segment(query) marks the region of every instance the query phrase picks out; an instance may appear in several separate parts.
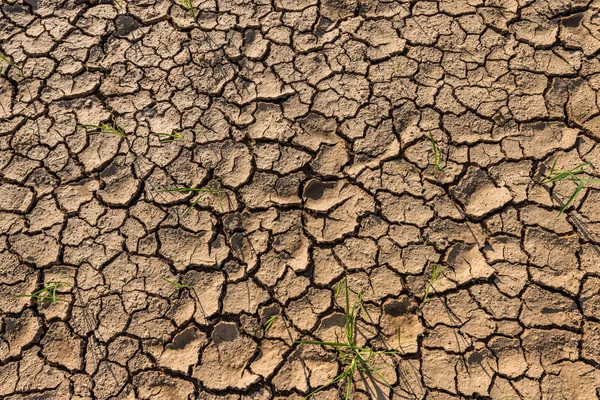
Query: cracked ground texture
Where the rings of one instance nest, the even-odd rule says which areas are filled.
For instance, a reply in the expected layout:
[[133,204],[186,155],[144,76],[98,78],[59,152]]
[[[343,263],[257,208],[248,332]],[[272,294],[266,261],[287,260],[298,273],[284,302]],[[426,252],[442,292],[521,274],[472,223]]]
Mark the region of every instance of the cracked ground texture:
[[[398,326],[401,331],[401,352],[389,362],[373,361],[395,390],[356,378],[351,399],[540,399],[593,400],[600,394],[600,185],[590,182],[564,214],[558,212],[576,185],[539,183],[552,162],[565,169],[587,162],[600,166],[600,21],[598,0],[195,0],[196,20],[174,0],[5,0],[0,2],[0,50],[4,56],[0,81],[0,399],[177,399],[300,399],[342,371],[331,349],[295,343],[301,339],[333,340],[344,318],[334,291],[345,276],[352,291],[363,289],[366,314],[359,322],[361,342],[377,350],[395,343]],[[54,304],[16,295],[33,293],[48,281],[63,281]],[[127,136],[91,134],[81,124],[113,123],[114,118]],[[425,303],[421,305],[435,263],[444,269]],[[317,394],[314,399],[338,399],[341,393],[333,386]],[[215,189],[214,193],[163,192],[182,187]],[[441,153],[443,169],[435,168],[432,139]],[[168,141],[156,132],[182,136]],[[278,315],[266,333],[263,324]],[[165,280],[189,285],[180,289]]]

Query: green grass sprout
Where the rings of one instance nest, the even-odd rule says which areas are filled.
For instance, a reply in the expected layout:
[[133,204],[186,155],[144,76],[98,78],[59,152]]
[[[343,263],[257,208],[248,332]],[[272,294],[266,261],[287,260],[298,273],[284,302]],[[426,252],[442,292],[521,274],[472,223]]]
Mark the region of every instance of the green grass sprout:
[[59,298],[57,292],[59,288],[63,287],[67,287],[71,286],[68,283],[60,281],[51,281],[42,283],[42,288],[30,294],[18,294],[13,297],[25,297],[34,298],[41,302],[46,302],[54,304],[58,301],[67,301],[67,300]]
[[114,118],[112,125],[104,123],[100,123],[99,125],[81,124],[76,125],[82,127],[86,129],[90,135],[100,134],[113,135],[123,138],[127,137],[124,129],[119,126],[117,122],[117,118]]
[[437,281],[440,275],[445,271],[447,267],[442,267],[444,268],[439,269],[436,263],[433,264],[433,269],[432,274],[427,284],[425,289],[425,293],[422,301],[420,307],[421,309],[427,300],[431,290],[438,282]]
[[190,14],[195,21],[196,19],[196,9],[194,5],[194,0],[180,0],[180,2],[181,6],[185,8]]
[[363,299],[363,293],[362,288],[358,293],[355,300],[351,305],[350,298],[350,293],[346,277],[336,286],[336,296],[340,294],[343,288],[345,295],[345,320],[344,329],[345,333],[343,341],[334,342],[318,341],[297,341],[296,343],[307,345],[317,345],[329,347],[333,347],[337,354],[338,360],[345,366],[343,371],[327,383],[308,394],[304,399],[307,399],[326,388],[346,380],[345,399],[349,400],[351,395],[353,381],[356,373],[363,373],[372,377],[377,381],[395,392],[390,383],[379,373],[380,369],[372,367],[371,361],[373,357],[386,355],[391,356],[399,355],[397,350],[387,351],[377,351],[367,347],[363,347],[356,344],[357,334],[357,321],[362,310],[364,314]]
[[433,161],[434,166],[440,171],[444,169],[442,165],[442,157],[437,144],[432,134],[430,134],[429,139],[432,147],[434,160]]
[[182,139],[183,137],[181,134],[173,130],[171,134],[165,133],[155,132],[151,132],[151,135],[159,137],[160,141],[163,142],[169,142],[178,141]]
[[220,205],[222,211],[224,210],[222,198],[223,196],[223,190],[220,188],[212,188],[206,186],[214,186],[214,183],[220,181],[220,178],[215,178],[209,182],[205,187],[201,188],[181,187],[183,188],[171,188],[167,189],[159,190],[158,193],[169,192],[194,192],[199,194],[199,195],[186,210],[183,214],[185,217],[198,203],[198,202],[208,195],[217,195],[219,199]]
[[180,289],[187,288],[189,289],[191,287],[187,284],[185,284],[169,280],[163,277],[161,277],[162,280]]
[[[15,63],[11,60],[5,55],[1,53],[0,54],[0,62],[6,63],[9,66],[7,67],[12,67],[16,69],[21,76],[24,76],[24,74],[21,68]],[[2,67],[0,67],[0,73],[3,71]]]
[[585,168],[589,166],[593,167],[592,163],[586,162],[582,163],[571,169],[560,170],[556,168],[558,158],[556,158],[553,163],[551,168],[546,175],[544,180],[540,183],[544,184],[559,183],[569,181],[577,183],[577,186],[561,210],[559,215],[563,213],[574,201],[583,189],[586,183],[600,183],[600,179],[584,178],[578,175],[585,174]]
[[272,315],[264,324],[264,333],[267,334],[267,333],[275,321],[277,320],[278,316],[279,315]]

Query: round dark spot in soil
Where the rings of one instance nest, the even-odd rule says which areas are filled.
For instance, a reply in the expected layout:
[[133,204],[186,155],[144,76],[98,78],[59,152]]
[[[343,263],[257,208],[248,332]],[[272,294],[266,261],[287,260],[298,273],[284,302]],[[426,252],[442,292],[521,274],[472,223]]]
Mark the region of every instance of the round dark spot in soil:
[[568,27],[578,27],[583,17],[583,13],[578,13],[580,14],[575,14],[564,19],[562,21],[563,26]]
[[332,21],[329,20],[325,18],[321,18],[316,28],[316,33],[317,37],[322,37],[329,27],[330,26],[332,25]]
[[246,44],[250,45],[251,44],[255,41],[256,37],[256,32],[252,30],[251,30],[246,33],[245,38]]
[[213,334],[213,339],[216,345],[222,342],[226,342],[233,341],[238,337],[238,331],[235,324],[225,323],[221,323],[215,327]]
[[221,248],[220,247],[224,244],[222,243],[222,239],[221,237],[217,237],[212,243],[212,247],[215,249]]
[[198,334],[194,328],[188,328],[175,337],[172,343],[166,347],[169,349],[177,350],[182,349],[187,345],[193,341],[198,338]]
[[334,186],[332,183],[326,183],[316,180],[311,180],[307,185],[304,192],[304,196],[309,199],[316,200],[321,199],[326,189],[331,188]]
[[565,310],[561,310],[545,307],[541,310],[542,315],[543,314],[554,314],[559,313],[564,311]]
[[479,353],[477,352],[473,352],[468,358],[468,360],[467,360],[470,365],[476,364],[480,364],[483,360],[483,356]]
[[321,328],[326,329],[332,327],[343,327],[345,324],[345,316],[342,314],[338,313],[327,317],[323,319],[321,324]]
[[125,15],[121,15],[116,18],[115,22],[116,28],[116,33],[115,31],[116,36],[121,37],[127,36],[130,33],[140,28],[141,24],[133,18],[129,16]]
[[383,308],[385,313],[393,317],[398,317],[407,314],[411,308],[411,304],[408,298],[405,298],[400,301],[393,301],[389,303],[385,304]]
[[244,237],[243,234],[239,233],[235,233],[231,238],[231,245],[233,249],[233,250],[237,251],[241,251],[241,250],[243,246],[243,241]]
[[113,163],[107,167],[101,174],[102,179],[103,178],[107,178],[113,176],[117,173],[119,165],[115,164],[117,163]]
[[233,230],[231,231],[242,229],[242,217],[239,213],[236,213],[228,215],[224,218],[224,226],[229,230]]

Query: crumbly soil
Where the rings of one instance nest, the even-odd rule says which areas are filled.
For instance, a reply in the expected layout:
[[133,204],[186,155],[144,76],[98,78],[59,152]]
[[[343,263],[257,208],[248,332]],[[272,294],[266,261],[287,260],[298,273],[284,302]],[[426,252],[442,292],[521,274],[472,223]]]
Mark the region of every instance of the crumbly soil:
[[[0,63],[0,398],[62,400],[299,399],[331,380],[342,368],[331,349],[298,344],[297,340],[335,340],[345,319],[335,289],[345,276],[352,291],[364,290],[365,315],[358,322],[359,344],[378,350],[398,348],[398,327],[402,341],[398,356],[371,360],[395,391],[365,376],[356,375],[351,399],[528,399],[593,400],[600,396],[600,185],[590,182],[564,214],[558,212],[577,184],[539,184],[554,160],[561,169],[587,162],[600,166],[600,0],[194,0],[196,20],[174,0],[2,0],[0,7],[0,50],[12,64]],[[32,293],[48,281],[64,281],[54,305],[15,295]],[[89,134],[80,124],[113,124],[113,118],[128,136]],[[201,193],[161,191],[179,187],[212,188],[189,213],[185,211]],[[435,263],[443,272],[421,305]],[[332,386],[313,398],[338,399],[342,392]],[[432,139],[439,150],[442,169],[435,166]],[[263,324],[277,314],[266,334]],[[181,135],[172,140],[154,133]],[[189,285],[180,289],[165,280]]]

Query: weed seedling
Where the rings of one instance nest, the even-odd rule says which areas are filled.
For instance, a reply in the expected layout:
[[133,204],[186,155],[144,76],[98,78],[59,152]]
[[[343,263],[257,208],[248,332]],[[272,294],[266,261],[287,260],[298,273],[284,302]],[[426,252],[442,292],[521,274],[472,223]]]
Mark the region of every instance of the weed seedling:
[[76,126],[82,127],[86,129],[90,135],[100,134],[113,135],[123,138],[125,138],[126,134],[124,130],[117,123],[117,119],[114,117],[112,126],[108,124],[104,123],[100,123],[100,125],[93,125],[79,124]]
[[555,159],[551,168],[542,182],[542,184],[559,183],[567,181],[578,183],[576,188],[560,211],[559,215],[561,214],[570,206],[580,193],[584,187],[586,183],[600,183],[600,179],[584,178],[578,175],[585,174],[585,168],[589,166],[593,167],[591,163],[587,162],[582,163],[571,169],[561,170],[557,170],[556,167],[557,159]]
[[171,134],[165,133],[155,132],[151,132],[151,135],[159,137],[161,142],[171,142],[180,140],[183,138],[181,134],[177,132],[173,131]]
[[199,195],[186,210],[182,216],[186,216],[195,206],[203,198],[208,195],[217,195],[219,199],[221,210],[223,211],[224,209],[222,200],[223,190],[219,188],[211,188],[206,186],[211,186],[214,183],[218,182],[221,178],[212,179],[205,187],[201,188],[192,188],[188,187],[178,188],[174,188],[159,190],[158,193],[167,192],[194,192],[199,193]]
[[316,345],[333,347],[337,353],[337,358],[345,367],[342,373],[335,377],[329,382],[307,395],[305,399],[309,398],[318,392],[330,386],[346,381],[345,399],[349,400],[351,395],[352,385],[356,373],[363,373],[371,377],[394,391],[392,387],[380,373],[378,369],[372,366],[371,360],[377,356],[390,355],[388,356],[398,355],[398,350],[388,351],[376,351],[368,347],[364,347],[357,345],[356,341],[357,337],[357,319],[361,312],[365,313],[362,300],[363,294],[362,290],[359,291],[355,300],[351,305],[350,298],[350,293],[346,279],[343,279],[336,289],[336,296],[340,293],[343,284],[345,293],[345,336],[342,341],[335,342],[315,341],[301,341],[295,342],[306,345]]
[[271,327],[278,317],[278,315],[272,315],[264,324],[264,333],[267,334],[267,333]]
[[433,264],[433,269],[432,274],[427,284],[425,289],[425,293],[422,301],[420,307],[421,309],[427,300],[430,292],[434,285],[438,283],[437,281],[439,277],[446,269],[446,267],[439,269],[436,263]]
[[161,279],[179,289],[183,289],[185,288],[189,289],[191,287],[187,284],[185,284],[169,280],[163,277],[161,277]]
[[194,0],[180,0],[180,2],[181,6],[185,8],[190,14],[194,20],[195,22],[196,18],[196,9],[194,5]]
[[44,282],[42,288],[36,291],[31,294],[18,294],[14,297],[27,297],[34,298],[41,302],[46,302],[54,304],[58,301],[67,301],[59,298],[57,294],[57,290],[62,287],[66,287],[70,286],[68,283],[59,281],[51,281],[47,282]]
[[[16,69],[18,73],[22,76],[24,76],[24,74],[21,68],[7,57],[7,56],[1,53],[0,54],[0,61],[7,64],[10,67],[12,67]],[[0,73],[3,71],[2,67],[0,67]]]
[[445,168],[442,165],[442,157],[436,142],[432,134],[431,133],[429,137],[433,152],[433,156],[434,158],[433,163],[436,168],[441,171]]

